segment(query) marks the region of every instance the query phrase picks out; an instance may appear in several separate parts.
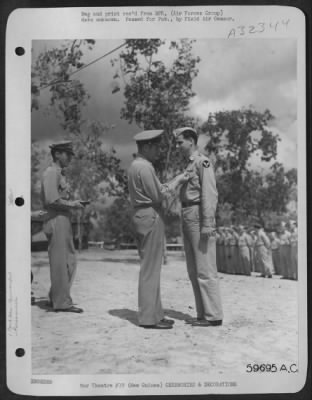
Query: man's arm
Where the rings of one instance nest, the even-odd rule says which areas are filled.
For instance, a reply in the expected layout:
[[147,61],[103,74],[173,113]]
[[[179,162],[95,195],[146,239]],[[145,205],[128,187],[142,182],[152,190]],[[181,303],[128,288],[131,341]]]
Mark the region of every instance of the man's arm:
[[59,211],[66,211],[72,209],[83,208],[82,204],[78,201],[72,201],[66,200],[61,198],[58,190],[59,180],[59,173],[55,170],[51,169],[49,172],[48,170],[45,176],[44,176],[42,184],[44,193],[45,205],[47,207]]
[[266,248],[269,249],[271,248],[271,243],[269,239],[265,233],[263,231],[261,235],[261,236],[264,242]]
[[161,184],[153,168],[146,168],[141,171],[141,178],[142,186],[146,195],[151,199],[153,203],[160,203],[166,196],[177,192],[178,188],[180,184],[187,181],[189,177],[185,173],[177,175],[174,179],[164,184]]
[[218,195],[213,167],[209,160],[201,160],[198,167],[201,187],[201,211],[202,221],[201,234],[211,234],[215,227],[215,215],[217,204],[218,199]]

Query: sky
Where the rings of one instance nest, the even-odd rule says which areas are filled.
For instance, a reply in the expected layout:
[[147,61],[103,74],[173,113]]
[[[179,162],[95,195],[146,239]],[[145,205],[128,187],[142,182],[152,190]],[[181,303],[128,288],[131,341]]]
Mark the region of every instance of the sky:
[[[200,57],[201,61],[198,65],[199,72],[193,83],[193,89],[196,94],[191,100],[189,113],[204,122],[210,113],[225,110],[235,110],[252,105],[259,112],[269,109],[275,118],[269,128],[280,135],[281,141],[278,145],[277,161],[282,162],[286,168],[297,167],[297,76],[296,41],[292,39],[239,39],[230,41],[223,39],[199,39],[193,45],[193,54]],[[83,113],[87,119],[102,121],[114,127],[105,134],[104,140],[108,147],[114,146],[124,168],[128,166],[136,149],[133,137],[141,128],[120,119],[120,109],[123,104],[123,85],[118,93],[113,94],[113,77],[116,71],[110,64],[113,54],[97,62],[76,74],[75,78],[81,80],[90,95],[90,99]],[[45,111],[49,101],[49,89],[44,89],[40,96],[40,109],[32,112],[32,139],[39,141],[44,148],[48,149],[48,145],[54,141],[61,140],[64,134],[55,116]],[[85,52],[83,61],[87,63],[103,55],[123,42],[118,40],[97,40],[93,50]],[[33,60],[40,52],[53,47],[60,47],[62,41],[33,41]],[[173,54],[165,45],[156,57],[170,64]],[[258,157],[253,155],[252,162],[253,167],[266,169],[269,165],[261,163]],[[199,140],[199,147],[203,148],[207,139],[203,135]]]

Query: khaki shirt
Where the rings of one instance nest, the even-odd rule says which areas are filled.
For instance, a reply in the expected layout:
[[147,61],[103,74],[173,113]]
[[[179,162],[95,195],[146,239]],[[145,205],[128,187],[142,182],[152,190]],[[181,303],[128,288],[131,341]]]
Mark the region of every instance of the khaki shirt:
[[296,245],[298,241],[298,234],[297,229],[295,230],[294,231],[290,233],[290,238],[289,240],[291,245]]
[[250,237],[245,233],[241,233],[243,234],[239,235],[238,242],[238,246],[240,247],[249,246],[247,247],[252,247],[252,241]]
[[[65,176],[63,176],[61,168],[58,165],[54,164],[47,168],[43,174],[41,182],[41,198],[44,208],[51,213],[51,217],[55,214],[65,213],[66,215],[70,213],[69,208],[71,208],[71,202],[67,200],[70,198],[70,188],[66,180]],[[57,204],[58,201],[61,204]]]
[[290,233],[287,231],[284,232],[279,235],[280,244],[283,245],[289,245],[290,243]]
[[200,202],[201,212],[201,222],[203,227],[215,227],[215,215],[218,199],[218,195],[213,167],[208,158],[196,150],[189,159],[186,171],[191,176],[190,180],[182,185],[180,195],[181,202]]
[[149,205],[156,207],[160,207],[165,194],[171,191],[170,184],[161,184],[158,178],[157,178],[155,170],[151,162],[141,155],[139,153],[136,158],[132,163],[128,172],[128,185],[131,205],[135,208],[144,205],[144,206]]
[[274,250],[278,250],[280,246],[280,244],[281,244],[279,239],[275,237],[275,239],[274,237],[271,241],[271,249]]
[[265,246],[268,249],[272,248],[271,247],[271,243],[269,239],[265,233],[263,231],[259,233],[256,240],[255,245],[257,247]]

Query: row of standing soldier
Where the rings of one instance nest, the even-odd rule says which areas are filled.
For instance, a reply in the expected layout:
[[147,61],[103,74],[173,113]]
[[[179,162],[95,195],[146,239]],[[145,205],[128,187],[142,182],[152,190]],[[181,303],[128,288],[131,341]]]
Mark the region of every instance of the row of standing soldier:
[[251,275],[251,272],[259,272],[261,276],[271,278],[273,274],[279,275],[286,279],[297,279],[298,271],[298,266],[297,255],[298,251],[297,238],[297,228],[295,222],[290,222],[287,230],[283,224],[274,231],[266,232],[260,224],[256,224],[251,228],[245,227],[241,225],[229,227],[218,227],[216,235],[217,253],[217,263],[218,271],[223,273],[236,274]]

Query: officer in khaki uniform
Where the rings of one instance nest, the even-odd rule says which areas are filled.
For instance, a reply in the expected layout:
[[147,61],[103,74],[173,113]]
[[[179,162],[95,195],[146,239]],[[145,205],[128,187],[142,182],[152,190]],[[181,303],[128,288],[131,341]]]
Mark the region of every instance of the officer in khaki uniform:
[[194,326],[204,327],[222,325],[223,315],[216,262],[215,214],[216,210],[218,196],[213,168],[208,158],[197,151],[197,134],[195,130],[189,127],[185,127],[174,130],[177,146],[188,161],[186,172],[190,175],[190,179],[183,185],[180,192],[180,196],[182,207],[182,224],[185,250],[188,274],[193,288],[195,298],[197,317],[186,321]]
[[41,199],[46,212],[43,230],[47,237],[49,246],[48,250],[50,266],[50,272],[51,286],[49,294],[50,300],[54,311],[81,313],[82,309],[74,306],[70,295],[70,291],[76,272],[76,259],[70,219],[72,209],[81,209],[85,206],[79,201],[70,201],[70,190],[64,175],[64,170],[69,164],[74,153],[73,151],[72,142],[67,141],[51,145],[51,153],[53,160],[53,165],[48,167],[43,174],[41,182]]
[[150,130],[141,132],[134,137],[138,147],[138,154],[132,163],[128,172],[128,185],[131,204],[134,210],[132,219],[134,226],[140,258],[140,267],[138,291],[138,304],[139,308],[138,317],[139,325],[144,328],[157,329],[171,329],[174,321],[164,318],[164,313],[161,302],[160,289],[160,277],[164,246],[164,242],[165,232],[161,209],[161,205],[163,200],[166,195],[176,190],[181,183],[185,182],[188,178],[186,174],[179,175],[169,183],[162,185],[156,175],[153,164],[159,156],[159,144],[163,130]]
[[251,276],[251,269],[250,248],[252,247],[252,243],[250,238],[242,225],[239,225],[238,230],[238,263],[241,273],[247,275]]
[[272,278],[274,271],[272,256],[271,247],[271,243],[263,228],[261,224],[256,223],[254,226],[257,236],[255,244],[255,255],[256,263],[260,267],[261,276],[264,277]]

